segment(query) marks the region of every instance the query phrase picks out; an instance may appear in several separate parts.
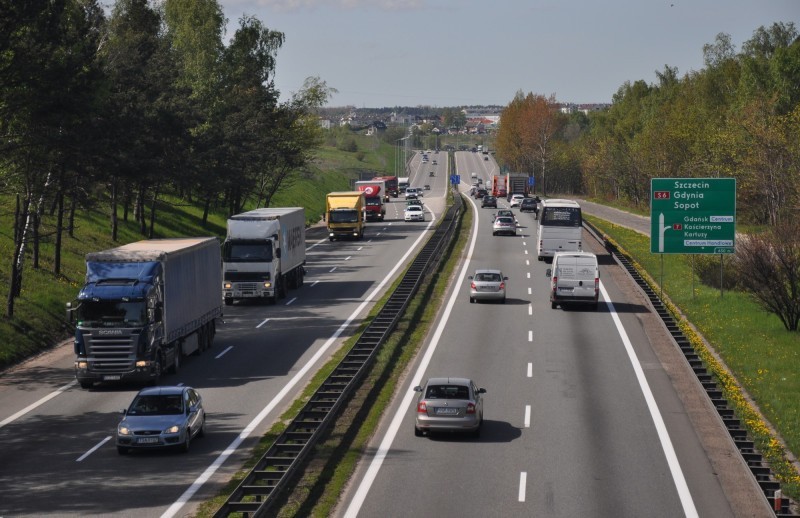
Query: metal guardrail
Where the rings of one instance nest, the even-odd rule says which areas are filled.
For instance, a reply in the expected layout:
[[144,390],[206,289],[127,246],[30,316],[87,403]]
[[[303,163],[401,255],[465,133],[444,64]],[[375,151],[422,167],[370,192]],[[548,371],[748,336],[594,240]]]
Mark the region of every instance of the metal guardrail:
[[216,513],[215,518],[227,517],[233,514],[256,517],[264,515],[290,481],[302,462],[337,416],[340,409],[360,383],[378,351],[394,330],[410,302],[416,294],[425,277],[437,268],[443,253],[453,238],[463,203],[461,196],[455,195],[454,201],[429,239],[419,252],[396,288],[377,315],[360,336],[354,346],[312,396],[309,401],[271,446]]
[[677,323],[659,296],[650,286],[628,258],[611,243],[601,237],[604,233],[585,220],[584,227],[605,247],[620,266],[624,268],[648,298],[654,310],[659,316],[702,385],[721,418],[742,457],[764,493],[771,507],[779,518],[798,517],[792,513],[792,501],[788,498],[780,496],[780,483],[776,480],[770,467],[761,454],[756,450],[753,442],[723,395],[712,375],[708,371],[688,339],[680,329]]

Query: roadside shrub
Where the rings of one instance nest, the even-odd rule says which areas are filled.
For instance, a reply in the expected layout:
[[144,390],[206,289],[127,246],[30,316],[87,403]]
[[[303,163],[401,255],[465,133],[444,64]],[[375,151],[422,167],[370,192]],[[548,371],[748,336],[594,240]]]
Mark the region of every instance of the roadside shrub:
[[800,235],[798,235],[796,222],[790,220],[779,223],[763,234],[751,235],[737,243],[737,266],[742,273],[741,282],[743,289],[748,292],[765,311],[775,314],[789,331],[798,331],[800,327]]
[[[720,288],[720,255],[698,255],[685,255],[686,264],[690,266],[693,264],[694,272],[704,285],[714,288]],[[737,266],[737,261],[735,255],[725,257],[723,263],[722,280],[724,289],[741,289],[740,271]]]

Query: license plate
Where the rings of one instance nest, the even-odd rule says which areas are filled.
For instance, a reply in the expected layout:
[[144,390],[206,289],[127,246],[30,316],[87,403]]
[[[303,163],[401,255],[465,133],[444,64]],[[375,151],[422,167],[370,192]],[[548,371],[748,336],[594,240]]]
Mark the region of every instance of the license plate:
[[565,291],[569,292],[573,291],[573,288],[571,287],[558,287],[559,291]]
[[111,381],[114,380],[120,380],[122,376],[118,375],[105,375],[104,377],[103,375],[103,380]]
[[151,444],[160,442],[158,437],[143,437],[138,439],[138,443],[145,444]]
[[454,415],[458,414],[458,409],[456,408],[451,408],[445,407],[443,408],[436,408],[436,414],[439,415]]
[[492,286],[481,286],[477,289],[479,289],[479,291],[495,291],[496,289]]

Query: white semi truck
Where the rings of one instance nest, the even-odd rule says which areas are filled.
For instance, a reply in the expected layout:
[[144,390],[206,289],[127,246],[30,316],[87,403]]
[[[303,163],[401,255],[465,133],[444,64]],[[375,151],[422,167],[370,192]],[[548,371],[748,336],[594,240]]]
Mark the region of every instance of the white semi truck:
[[236,299],[267,299],[273,302],[285,297],[288,290],[302,286],[305,273],[305,215],[303,207],[288,208],[261,208],[233,216],[227,221],[227,236],[223,245],[222,258],[223,293],[225,304],[230,306]]

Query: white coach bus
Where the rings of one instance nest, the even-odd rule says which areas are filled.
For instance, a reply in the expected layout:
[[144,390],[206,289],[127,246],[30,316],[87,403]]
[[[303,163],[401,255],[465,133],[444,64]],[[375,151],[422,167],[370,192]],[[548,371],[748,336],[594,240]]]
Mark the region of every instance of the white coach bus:
[[537,258],[541,261],[545,257],[551,257],[557,252],[582,251],[582,215],[580,205],[573,200],[559,199],[549,199],[542,201],[539,217],[537,248]]

